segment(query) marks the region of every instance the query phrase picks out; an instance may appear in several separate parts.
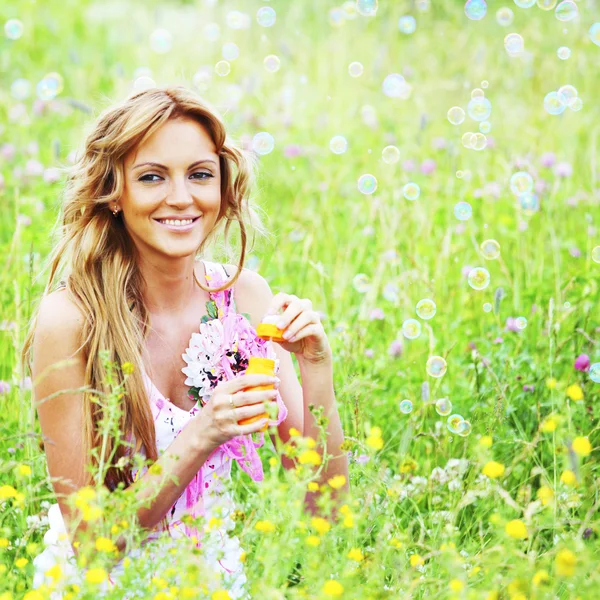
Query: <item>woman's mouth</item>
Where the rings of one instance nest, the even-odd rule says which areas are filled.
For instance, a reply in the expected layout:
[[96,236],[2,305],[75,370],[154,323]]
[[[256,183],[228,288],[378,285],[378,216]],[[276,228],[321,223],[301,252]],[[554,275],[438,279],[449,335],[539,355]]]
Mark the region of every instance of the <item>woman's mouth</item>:
[[184,219],[180,220],[176,219],[153,219],[159,224],[172,231],[180,232],[184,232],[189,231],[193,229],[194,225],[202,216],[191,219]]

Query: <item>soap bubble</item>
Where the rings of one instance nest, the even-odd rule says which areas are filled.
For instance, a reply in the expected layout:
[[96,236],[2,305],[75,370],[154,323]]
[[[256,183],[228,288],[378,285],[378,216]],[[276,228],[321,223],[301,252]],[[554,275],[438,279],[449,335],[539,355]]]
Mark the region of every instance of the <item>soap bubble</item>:
[[260,155],[265,155],[270,153],[274,148],[275,141],[272,135],[267,132],[258,132],[253,138],[252,147],[255,152]]
[[400,32],[406,34],[412,34],[416,29],[416,20],[413,16],[407,15],[409,16],[404,16],[399,19],[398,23],[398,27]]
[[464,422],[464,418],[459,414],[454,414],[447,418],[447,428],[451,433],[458,434],[461,423]]
[[415,319],[408,319],[403,322],[402,327],[402,333],[406,339],[414,339],[418,338],[421,334],[421,323]]
[[487,145],[487,139],[484,134],[480,132],[476,132],[471,139],[471,147],[475,150],[480,151],[484,149]]
[[356,78],[361,76],[363,74],[364,70],[362,63],[356,61],[349,64],[348,71],[351,76]]
[[420,194],[420,188],[418,184],[413,182],[408,182],[410,183],[405,184],[403,188],[403,194],[406,199],[412,201],[416,200]]
[[468,104],[467,111],[470,117],[474,120],[479,121],[483,121],[488,119],[491,113],[491,104],[489,100],[484,97],[477,97],[471,99]]
[[378,0],[356,0],[356,9],[359,14],[363,16],[375,16],[378,8]]
[[219,38],[221,34],[219,25],[216,23],[209,23],[204,27],[203,32],[203,38],[209,41],[215,41]]
[[485,93],[484,93],[483,89],[479,88],[474,88],[471,93],[471,98],[481,98],[485,97]]
[[557,3],[557,0],[537,0],[537,6],[543,10],[544,10],[548,11],[554,9]]
[[457,429],[456,433],[462,437],[466,437],[470,434],[472,429],[471,426],[470,422],[467,420],[463,420],[463,421],[459,423]]
[[400,410],[403,414],[407,414],[411,413],[413,409],[413,405],[411,401],[407,399],[401,401],[399,406]]
[[529,8],[533,6],[536,2],[536,0],[514,0],[515,3],[518,7],[523,8]]
[[230,42],[223,45],[222,50],[222,55],[225,60],[230,61],[236,60],[239,56],[239,47],[234,43]]
[[265,70],[272,73],[277,72],[280,68],[281,62],[278,56],[274,55],[267,55],[264,59],[263,63]]
[[572,102],[569,108],[573,111],[580,111],[583,105],[583,101],[578,97],[576,97]]
[[465,132],[461,138],[461,142],[464,147],[467,148],[472,148],[474,141],[474,136],[473,132]]
[[495,239],[490,239],[483,242],[480,247],[482,256],[488,260],[493,260],[497,259],[500,255],[500,245]]
[[502,26],[509,26],[513,22],[514,14],[510,8],[506,7],[501,7],[496,13],[496,19],[498,24]]
[[154,52],[162,54],[170,51],[172,47],[172,34],[167,29],[160,28],[153,31],[150,37],[150,46]]
[[557,5],[555,11],[555,18],[562,22],[567,22],[577,18],[578,14],[578,9],[577,4],[571,0],[564,0]]
[[363,294],[369,291],[371,287],[368,276],[365,274],[359,273],[353,278],[352,285],[356,291]]
[[483,89],[487,89],[489,85],[489,82],[486,80],[484,80],[481,82],[481,86]]
[[595,22],[590,28],[588,33],[589,37],[591,40],[595,45],[600,46],[600,22]]
[[524,49],[524,41],[521,35],[517,33],[509,33],[504,39],[504,45],[506,50],[509,55],[514,57],[519,55],[523,53]]
[[249,29],[251,25],[252,20],[250,15],[246,13],[236,10],[230,10],[226,16],[226,22],[228,27],[235,30]]
[[482,290],[488,287],[490,280],[490,274],[488,270],[482,267],[478,267],[471,269],[468,275],[468,282],[471,287],[476,290]]
[[600,264],[600,246],[597,246],[593,248],[591,253],[591,257],[593,261]]
[[264,6],[259,8],[257,12],[256,17],[258,24],[264,27],[270,27],[274,25],[276,21],[276,11],[272,7],[268,6]]
[[492,311],[492,304],[488,302],[489,303],[484,303],[483,308],[484,312],[488,313]]
[[230,64],[229,62],[225,60],[221,60],[216,63],[215,67],[215,71],[218,75],[222,77],[227,76],[230,72]]
[[515,318],[515,326],[520,330],[524,330],[527,326],[528,322],[526,318],[522,316]]
[[364,174],[359,177],[358,182],[358,188],[360,192],[366,195],[372,194],[376,191],[377,187],[377,180],[374,175],[368,174]]
[[31,90],[31,84],[28,80],[23,78],[19,78],[12,82],[10,89],[11,94],[15,99],[20,100],[24,100],[30,96]]
[[45,75],[36,85],[36,91],[37,95],[41,100],[48,101],[54,99],[63,89],[64,80],[60,74],[55,72],[53,72]]
[[599,363],[595,363],[590,366],[589,375],[590,379],[596,383],[600,383],[600,361]]
[[462,201],[455,205],[454,210],[454,214],[457,219],[462,221],[466,221],[472,217],[472,208],[470,204],[466,202]]
[[331,151],[336,154],[343,154],[347,149],[348,143],[345,137],[340,135],[337,135],[331,138],[329,146]]
[[510,183],[510,188],[514,195],[518,195],[529,192],[533,189],[534,183],[532,176],[528,173],[524,171],[520,171],[515,173],[511,176]]
[[563,105],[567,106],[571,106],[574,101],[578,96],[578,91],[574,86],[566,84],[560,87],[557,92],[559,100]]
[[487,12],[487,5],[485,0],[467,0],[464,9],[466,15],[469,19],[474,20],[480,20],[484,18]]
[[431,356],[427,361],[426,366],[426,370],[429,375],[436,378],[442,377],[446,373],[447,367],[446,361],[443,357],[439,356]]
[[566,60],[570,58],[571,54],[571,49],[565,46],[562,46],[558,48],[557,53],[558,58],[562,60]]
[[382,85],[382,89],[385,95],[389,97],[396,98],[406,99],[410,96],[411,86],[407,83],[402,75],[395,73],[386,76]]
[[450,400],[446,397],[447,398],[441,398],[437,400],[435,405],[436,411],[440,416],[445,416],[449,415],[452,409],[452,404]]
[[428,320],[434,317],[436,313],[436,305],[434,301],[430,299],[422,299],[417,303],[416,308],[416,312],[419,317],[424,320]]
[[539,210],[539,198],[535,193],[531,192],[527,192],[518,196],[519,205],[525,214],[529,215],[533,214]]
[[482,133],[486,134],[490,132],[491,130],[491,125],[489,121],[483,121],[479,124],[479,128]]
[[24,29],[23,23],[18,19],[10,19],[5,22],[4,29],[6,37],[11,40],[16,40],[22,37]]
[[391,145],[386,147],[382,151],[382,160],[387,164],[393,164],[397,162],[400,158],[400,150],[395,146]]
[[448,109],[447,117],[449,122],[454,125],[458,125],[465,121],[465,111],[460,107],[456,106]]

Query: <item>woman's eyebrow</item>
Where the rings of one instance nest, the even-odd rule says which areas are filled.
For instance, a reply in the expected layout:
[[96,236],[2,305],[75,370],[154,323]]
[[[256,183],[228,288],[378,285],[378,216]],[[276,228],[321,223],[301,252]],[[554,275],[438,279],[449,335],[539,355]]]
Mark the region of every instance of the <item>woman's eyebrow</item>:
[[[141,163],[132,167],[132,171],[133,170],[140,168],[144,166],[151,166],[168,170],[168,167],[159,163],[153,162],[144,162],[146,163]],[[217,163],[211,159],[204,159],[195,162],[189,165],[188,170],[200,164],[205,163],[211,163],[217,167]]]

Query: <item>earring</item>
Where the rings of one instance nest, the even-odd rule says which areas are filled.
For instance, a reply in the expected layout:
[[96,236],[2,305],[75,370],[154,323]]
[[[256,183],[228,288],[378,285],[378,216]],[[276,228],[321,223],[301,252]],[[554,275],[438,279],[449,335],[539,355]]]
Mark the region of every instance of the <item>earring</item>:
[[113,216],[116,217],[118,213],[119,212],[117,208],[115,207],[112,212],[113,212]]

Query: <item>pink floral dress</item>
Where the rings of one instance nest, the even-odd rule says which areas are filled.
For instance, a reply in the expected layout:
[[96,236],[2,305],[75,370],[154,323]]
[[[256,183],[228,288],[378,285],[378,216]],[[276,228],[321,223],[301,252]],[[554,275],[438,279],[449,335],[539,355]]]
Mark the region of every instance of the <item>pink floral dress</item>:
[[[231,467],[233,460],[256,482],[264,479],[262,463],[256,449],[264,446],[264,432],[238,437],[220,446],[212,453],[167,514],[168,527],[165,531],[160,523],[148,536],[146,543],[166,533],[172,538],[196,536],[195,546],[203,549],[204,556],[223,576],[223,581],[232,598],[243,598],[246,579],[240,557],[243,552],[237,537],[227,534],[234,525],[231,515],[235,507],[232,495],[223,482],[231,480]],[[164,398],[144,370],[142,374],[155,423],[157,448],[159,456],[164,452],[189,422],[211,398],[212,390],[221,382],[246,372],[250,355],[275,359],[275,372],[279,372],[279,363],[271,343],[260,339],[246,317],[236,312],[232,287],[219,293],[210,293],[211,300],[207,303],[208,315],[202,318],[198,333],[193,333],[186,351],[182,356],[187,365],[181,371],[187,376],[185,383],[190,386],[197,403],[190,411],[183,410]],[[221,264],[204,261],[207,285],[218,288],[229,277]],[[38,587],[44,580],[43,572],[52,566],[48,558],[56,554],[56,548],[48,547],[38,558],[33,587]],[[205,517],[204,531],[185,525],[181,519],[186,514]],[[269,426],[277,426],[287,418],[287,409],[279,393],[276,398],[279,410],[277,420],[269,420]],[[115,583],[123,570],[122,561],[111,571],[111,583]],[[55,532],[64,531],[64,523],[56,522]],[[146,466],[141,473],[134,471],[134,480],[146,471]],[[212,517],[219,519],[209,526]],[[57,535],[52,535],[49,539],[54,542]]]

